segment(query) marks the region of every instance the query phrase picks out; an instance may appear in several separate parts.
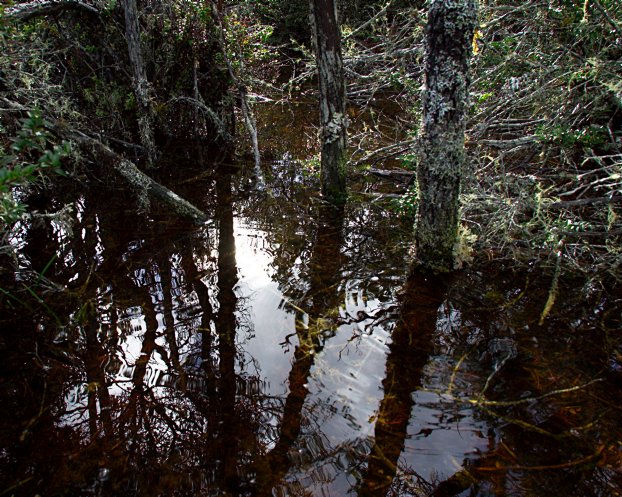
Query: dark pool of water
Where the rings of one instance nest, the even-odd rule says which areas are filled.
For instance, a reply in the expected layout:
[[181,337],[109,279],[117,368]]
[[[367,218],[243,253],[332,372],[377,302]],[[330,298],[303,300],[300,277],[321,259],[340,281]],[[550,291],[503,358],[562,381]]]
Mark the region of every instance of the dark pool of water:
[[[414,273],[408,278],[410,226],[375,198],[353,201],[341,211],[325,206],[308,187],[295,161],[274,160],[269,176],[270,194],[253,194],[244,176],[225,166],[163,179],[210,214],[211,221],[199,229],[176,222],[155,206],[149,218],[138,213],[127,192],[92,189],[73,193],[71,224],[56,222],[20,226],[11,242],[21,252],[17,279],[4,275],[0,343],[0,495],[157,495],[478,496],[621,495],[621,401],[620,299],[603,287],[574,282],[563,285],[551,314],[539,325],[551,281],[536,268],[514,271],[500,264],[468,269],[446,281]],[[60,207],[52,197],[44,202]]]

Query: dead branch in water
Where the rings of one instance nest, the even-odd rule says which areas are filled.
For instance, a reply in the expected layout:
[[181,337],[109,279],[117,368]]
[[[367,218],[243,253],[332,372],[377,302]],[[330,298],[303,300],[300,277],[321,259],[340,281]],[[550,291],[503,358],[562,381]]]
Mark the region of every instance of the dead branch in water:
[[[83,153],[94,158],[96,164],[105,164],[118,173],[118,178],[136,192],[141,207],[147,209],[152,201],[168,207],[179,217],[200,226],[208,220],[206,214],[192,204],[139,170],[135,164],[112,150],[100,141],[74,129],[69,129],[56,123],[51,125],[51,130],[62,139],[69,140],[77,145]],[[11,111],[24,111],[28,109],[20,104],[5,98],[0,98],[1,103]]]
[[198,225],[202,224],[207,220],[207,216],[195,206],[138,169],[133,162],[117,154],[101,142],[77,131],[63,133],[69,139],[78,145],[82,152],[94,157],[97,162],[103,162],[113,169],[118,174],[120,179],[135,191],[142,206],[147,208],[153,201],[167,206],[179,217]]

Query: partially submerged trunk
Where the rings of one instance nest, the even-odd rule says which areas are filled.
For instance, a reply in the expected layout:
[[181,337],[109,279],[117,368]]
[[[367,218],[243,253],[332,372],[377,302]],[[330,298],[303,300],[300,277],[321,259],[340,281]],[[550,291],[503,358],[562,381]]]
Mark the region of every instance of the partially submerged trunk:
[[310,18],[317,63],[320,94],[321,156],[321,176],[322,192],[330,200],[336,203],[341,203],[345,199],[346,191],[345,177],[346,153],[346,130],[347,126],[346,103],[346,93],[342,59],[340,34],[335,0],[310,0]]
[[468,107],[469,67],[474,31],[477,24],[477,0],[430,0],[427,31],[427,57],[425,67],[425,87],[423,97],[423,131],[417,176],[419,191],[419,201],[416,234],[417,257],[422,264],[437,271],[451,271],[455,264],[455,248],[458,241],[459,217],[459,193],[466,161],[464,146],[465,138],[465,115]]
[[136,0],[123,0],[123,6],[125,17],[126,38],[129,58],[133,76],[133,87],[138,108],[138,122],[141,142],[147,151],[149,163],[156,159],[156,151],[153,126],[153,110],[151,100],[151,90],[147,77],[141,49],[140,36],[140,30],[138,20],[138,12]]
[[131,161],[119,155],[97,140],[75,131],[61,133],[78,145],[82,152],[93,157],[98,164],[102,164],[112,169],[120,180],[128,186],[135,194],[139,205],[142,210],[148,211],[152,203],[157,203],[168,208],[177,216],[197,225],[203,225],[207,220],[207,215],[192,204],[139,170]]

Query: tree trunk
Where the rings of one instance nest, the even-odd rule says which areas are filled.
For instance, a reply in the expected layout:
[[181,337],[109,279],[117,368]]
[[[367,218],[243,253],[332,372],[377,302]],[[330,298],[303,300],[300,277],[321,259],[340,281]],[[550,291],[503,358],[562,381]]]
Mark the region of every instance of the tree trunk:
[[151,102],[151,92],[143,60],[140,39],[140,32],[138,20],[138,12],[136,0],[123,0],[123,7],[125,14],[125,18],[126,38],[130,63],[133,75],[133,86],[138,108],[138,120],[141,143],[147,151],[150,165],[156,157],[156,152],[153,128],[153,110]]
[[335,0],[310,0],[310,19],[313,36],[313,43],[316,55],[320,94],[321,159],[321,176],[322,192],[331,202],[342,203],[345,199],[346,129],[347,125],[346,106],[346,95],[341,48],[340,31],[337,19],[337,13]]
[[465,137],[465,115],[468,107],[469,67],[474,31],[477,24],[477,0],[431,0],[428,13],[426,62],[425,67],[425,84],[423,96],[423,118],[421,152],[417,173],[419,192],[419,205],[416,232],[417,257],[423,265],[437,271],[445,272],[454,269],[454,248],[457,242],[459,223],[459,197],[461,180],[466,163],[464,147]]

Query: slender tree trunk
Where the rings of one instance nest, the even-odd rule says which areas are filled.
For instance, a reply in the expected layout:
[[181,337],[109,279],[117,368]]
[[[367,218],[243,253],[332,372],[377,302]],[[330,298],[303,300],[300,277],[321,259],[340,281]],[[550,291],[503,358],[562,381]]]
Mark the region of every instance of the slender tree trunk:
[[123,0],[123,6],[125,14],[126,42],[127,40],[129,58],[133,75],[133,86],[138,108],[138,120],[141,142],[147,151],[150,164],[156,157],[156,152],[154,135],[153,130],[153,110],[151,102],[151,92],[143,60],[140,39],[140,32],[138,20],[138,12],[136,0]]
[[459,199],[460,187],[466,162],[464,147],[465,136],[465,115],[468,107],[469,67],[474,30],[477,24],[477,0],[431,0],[429,6],[427,33],[427,57],[425,67],[425,85],[423,97],[423,119],[421,153],[417,174],[420,201],[418,213],[416,237],[417,257],[423,265],[438,271],[451,271],[454,267],[454,248],[457,242],[459,223]]
[[341,48],[340,32],[337,16],[336,4],[335,0],[310,0],[310,19],[317,62],[320,96],[321,156],[321,175],[322,193],[330,200],[336,203],[342,203],[345,199],[346,129],[347,125],[346,106],[346,95]]

